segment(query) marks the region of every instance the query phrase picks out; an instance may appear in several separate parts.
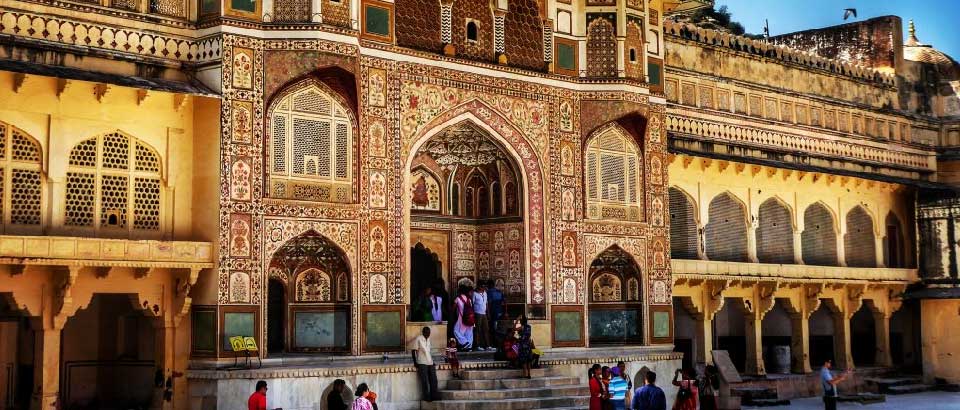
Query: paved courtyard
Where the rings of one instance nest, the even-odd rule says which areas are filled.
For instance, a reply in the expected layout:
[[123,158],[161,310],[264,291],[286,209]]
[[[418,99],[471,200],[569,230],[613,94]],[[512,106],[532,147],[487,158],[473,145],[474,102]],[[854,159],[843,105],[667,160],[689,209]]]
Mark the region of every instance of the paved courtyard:
[[[839,403],[838,409],[888,410],[916,409],[931,410],[960,410],[960,393],[936,392],[926,392],[917,394],[899,395],[886,395],[887,402],[865,405],[857,403]],[[818,397],[814,398],[793,399],[789,406],[766,407],[743,407],[747,409],[756,409],[775,410],[779,409],[804,410],[823,409],[823,401]]]

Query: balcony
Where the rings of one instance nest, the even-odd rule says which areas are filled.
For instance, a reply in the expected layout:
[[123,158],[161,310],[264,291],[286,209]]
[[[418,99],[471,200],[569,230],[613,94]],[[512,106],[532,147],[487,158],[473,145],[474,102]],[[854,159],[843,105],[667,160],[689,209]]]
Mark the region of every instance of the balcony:
[[792,282],[818,282],[867,281],[877,283],[910,283],[919,279],[917,269],[888,268],[865,268],[801,265],[770,264],[673,259],[672,264],[672,272],[675,279],[683,279],[706,280],[710,279],[733,280],[782,280]]

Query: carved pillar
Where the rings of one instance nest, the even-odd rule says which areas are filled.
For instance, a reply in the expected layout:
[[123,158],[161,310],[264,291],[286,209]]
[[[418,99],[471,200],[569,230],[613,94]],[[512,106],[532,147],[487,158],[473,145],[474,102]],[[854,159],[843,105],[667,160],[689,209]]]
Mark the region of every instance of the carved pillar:
[[[722,308],[725,302],[724,296],[724,292],[730,285],[730,281],[709,281],[704,284],[703,297],[703,318],[697,322],[697,334],[702,346],[701,347],[703,363],[712,363],[713,337],[713,321],[715,316]],[[698,362],[700,358],[698,355]]]
[[758,226],[758,219],[754,216],[750,214],[750,223],[748,224],[747,235],[747,257],[749,262],[755,263],[759,263],[757,252],[757,237],[756,233]]
[[452,56],[456,54],[456,49],[452,42],[452,9],[454,2],[453,0],[440,0],[440,33],[441,41],[444,45],[443,50],[444,55]]
[[749,313],[745,312],[745,326],[746,354],[745,373],[752,375],[765,375],[765,370],[762,348],[762,318],[753,313]]
[[493,15],[494,19],[494,47],[495,55],[499,64],[507,64],[508,60],[505,51],[505,20],[507,9],[494,9]]
[[791,343],[791,370],[793,373],[804,374],[812,371],[809,360],[809,339],[810,335],[809,328],[809,317],[811,312],[801,311],[790,315],[792,332]]
[[879,312],[873,312],[873,317],[875,326],[876,348],[875,365],[885,367],[892,366],[892,359],[890,351],[890,319],[891,315],[886,312],[881,311]]
[[833,314],[834,328],[834,363],[837,368],[842,369],[854,369],[851,350],[850,327],[850,317],[844,312],[838,312]]
[[59,408],[58,402],[60,377],[61,329],[42,326],[35,329],[34,370],[34,395],[31,405],[31,410],[47,410]]

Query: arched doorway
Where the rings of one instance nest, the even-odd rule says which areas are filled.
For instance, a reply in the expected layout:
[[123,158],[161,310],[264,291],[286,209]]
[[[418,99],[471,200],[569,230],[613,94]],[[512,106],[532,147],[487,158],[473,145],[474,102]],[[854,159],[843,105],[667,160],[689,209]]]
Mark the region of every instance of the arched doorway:
[[784,305],[784,299],[776,299],[773,308],[765,314],[761,324],[764,366],[768,374],[787,374],[791,372],[791,353],[793,332],[791,315]]
[[642,276],[639,266],[631,255],[618,246],[614,245],[601,252],[592,262],[589,271],[589,329],[590,345],[638,345],[643,343],[642,314],[643,310],[642,295]]
[[[424,288],[434,284],[439,275],[452,299],[462,284],[475,285],[479,281],[492,282],[504,293],[508,311],[512,317],[523,312],[526,301],[526,227],[523,213],[525,196],[522,191],[524,177],[521,167],[513,154],[484,128],[469,120],[464,120],[443,128],[414,149],[409,165],[407,201],[412,235],[418,238],[446,238],[450,240],[433,239],[429,247],[416,241],[411,245],[409,301],[415,301]],[[449,256],[446,268],[441,262]]]
[[713,331],[716,338],[716,350],[727,350],[731,360],[739,372],[743,373],[746,368],[747,350],[746,315],[743,310],[744,303],[741,298],[727,298],[720,311],[715,314],[713,322],[714,327]]
[[68,320],[62,330],[60,373],[60,398],[63,408],[125,409],[150,407],[155,393],[155,381],[157,369],[155,318],[147,317],[144,310],[137,305],[138,296],[127,294],[98,293],[93,295],[90,304]]
[[[272,278],[288,278],[284,281],[272,279],[269,286],[267,318],[268,339],[283,337],[283,351],[294,352],[350,353],[351,347],[351,292],[352,275],[347,257],[335,243],[315,231],[310,230],[288,241],[274,253],[269,266],[269,273]],[[282,314],[275,313],[277,303],[282,307]]]
[[267,331],[267,351],[272,354],[277,353],[282,353],[285,349],[285,339],[284,335],[286,327],[286,283],[279,278],[273,277],[269,279],[268,288],[268,308]]
[[30,326],[29,318],[23,312],[16,308],[16,304],[12,299],[12,294],[0,294],[0,408],[22,410],[29,408],[33,389],[34,374],[33,355],[35,346],[34,333]]
[[817,310],[810,315],[809,322],[809,337],[810,365],[814,368],[819,368],[827,359],[837,360],[834,356],[834,349],[835,345],[834,341],[835,327],[833,314],[828,306],[828,302],[822,302]]

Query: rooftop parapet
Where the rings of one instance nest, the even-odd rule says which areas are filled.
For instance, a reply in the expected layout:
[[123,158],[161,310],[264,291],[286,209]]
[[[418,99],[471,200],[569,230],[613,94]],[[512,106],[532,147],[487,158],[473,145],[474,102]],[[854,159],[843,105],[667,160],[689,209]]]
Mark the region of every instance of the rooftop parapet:
[[690,23],[677,22],[666,18],[664,25],[664,36],[671,36],[715,47],[724,48],[757,56],[779,60],[788,65],[799,65],[815,70],[819,70],[887,87],[896,87],[895,75],[887,73],[868,67],[824,58],[811,53],[745,37],[702,28]]

